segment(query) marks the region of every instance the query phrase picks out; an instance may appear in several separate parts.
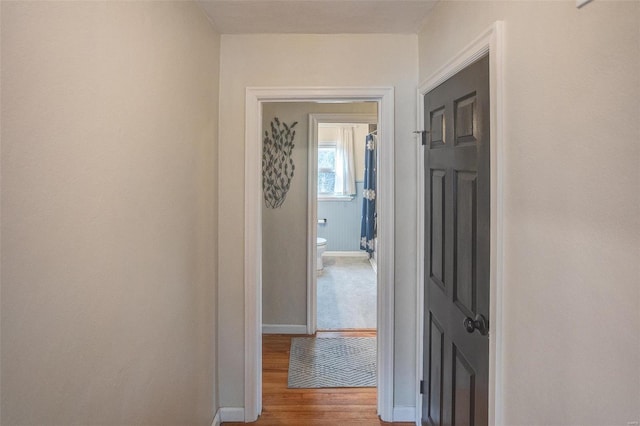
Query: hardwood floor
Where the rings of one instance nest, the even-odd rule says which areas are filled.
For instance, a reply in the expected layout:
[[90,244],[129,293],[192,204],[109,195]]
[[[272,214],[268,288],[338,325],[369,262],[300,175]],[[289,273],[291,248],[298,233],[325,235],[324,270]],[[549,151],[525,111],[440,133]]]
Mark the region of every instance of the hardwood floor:
[[[293,389],[287,389],[289,353],[292,335],[263,335],[263,411],[261,417],[253,424],[266,425],[292,425],[301,426],[324,425],[378,425],[391,424],[379,420],[376,413],[376,388]],[[316,338],[331,337],[361,337],[376,336],[376,331],[359,331],[321,332],[316,333]],[[239,426],[245,423],[224,422],[225,426]],[[396,425],[413,425],[413,423],[392,423]]]

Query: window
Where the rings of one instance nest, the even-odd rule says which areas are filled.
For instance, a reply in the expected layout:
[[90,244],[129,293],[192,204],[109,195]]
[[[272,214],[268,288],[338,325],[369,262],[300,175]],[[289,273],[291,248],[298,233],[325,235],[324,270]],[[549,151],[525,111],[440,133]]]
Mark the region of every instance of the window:
[[356,194],[354,156],[354,127],[350,124],[339,124],[326,128],[334,130],[326,133],[318,143],[318,184],[317,191],[319,200],[326,201],[349,201],[354,199]]
[[318,148],[318,195],[333,195],[335,191],[336,167],[336,143],[322,143]]

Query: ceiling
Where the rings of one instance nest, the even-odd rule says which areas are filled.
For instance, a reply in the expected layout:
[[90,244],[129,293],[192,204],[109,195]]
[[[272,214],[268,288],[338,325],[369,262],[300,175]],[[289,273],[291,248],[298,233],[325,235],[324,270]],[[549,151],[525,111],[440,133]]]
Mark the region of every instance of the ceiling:
[[269,33],[336,34],[375,33],[395,33],[410,34],[417,33],[429,12],[438,0],[258,0],[198,0],[219,33],[224,34]]

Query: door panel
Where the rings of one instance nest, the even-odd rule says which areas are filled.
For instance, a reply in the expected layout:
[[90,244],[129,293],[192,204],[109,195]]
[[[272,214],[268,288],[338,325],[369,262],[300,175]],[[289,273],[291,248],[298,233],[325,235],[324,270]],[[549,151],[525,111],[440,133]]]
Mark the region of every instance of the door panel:
[[477,129],[477,114],[476,101],[477,99],[475,91],[463,97],[455,102],[455,109],[456,131],[455,140],[457,145],[472,143],[475,143],[477,140],[475,136]]
[[433,425],[486,425],[488,421],[488,333],[473,330],[478,315],[489,318],[489,207],[490,203],[489,124],[489,58],[485,56],[425,95],[425,123],[429,141],[425,149],[425,236],[425,301],[424,350],[425,394],[423,398],[423,423]]
[[470,364],[459,350],[454,343],[453,347],[452,374],[452,382],[454,383],[453,406],[453,415],[452,424],[465,425],[474,425],[474,417],[475,372]]
[[454,260],[455,264],[455,271],[454,300],[460,303],[462,308],[468,316],[475,316],[476,300],[475,258],[474,254],[476,229],[475,225],[476,211],[476,192],[477,174],[473,172],[456,172],[456,204],[455,209],[456,215]]
[[433,281],[444,289],[445,251],[444,229],[445,225],[444,219],[445,215],[445,176],[446,172],[443,170],[432,170],[431,173],[431,204],[432,208],[431,223],[431,267],[430,276]]
[[430,112],[430,123],[432,131],[430,135],[430,147],[444,146],[445,142],[445,119],[444,114],[445,110],[444,107],[441,107]]
[[431,340],[430,345],[430,368],[428,417],[431,425],[442,425],[442,399],[443,369],[442,367],[444,359],[443,348],[444,350],[444,333],[441,326],[437,322],[431,314],[430,319],[430,336]]

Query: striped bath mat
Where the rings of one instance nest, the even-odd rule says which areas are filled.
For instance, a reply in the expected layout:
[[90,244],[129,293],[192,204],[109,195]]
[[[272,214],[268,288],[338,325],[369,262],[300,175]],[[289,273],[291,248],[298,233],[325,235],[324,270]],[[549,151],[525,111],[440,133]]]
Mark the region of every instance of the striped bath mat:
[[376,387],[376,337],[348,337],[326,338],[299,337],[292,339],[290,354],[288,381],[288,388],[325,388],[348,387]]

